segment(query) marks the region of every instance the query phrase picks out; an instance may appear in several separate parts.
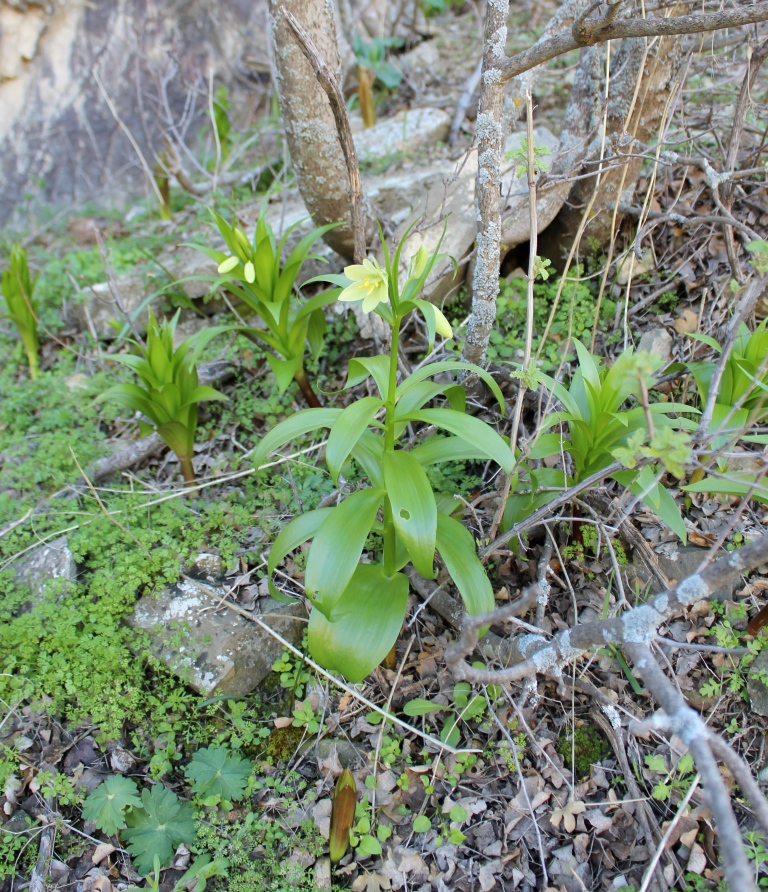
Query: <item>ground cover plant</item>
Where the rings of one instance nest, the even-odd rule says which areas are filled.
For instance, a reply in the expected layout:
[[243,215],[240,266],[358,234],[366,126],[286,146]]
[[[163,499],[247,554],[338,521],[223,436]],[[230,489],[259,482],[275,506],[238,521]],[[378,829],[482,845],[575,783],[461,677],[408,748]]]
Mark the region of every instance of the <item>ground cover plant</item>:
[[[605,79],[594,119],[609,136],[582,168],[562,168],[579,155],[573,139],[548,167],[535,163],[534,105],[523,93],[507,105],[531,110],[515,159],[527,201],[518,222],[563,184],[596,190],[568,198],[557,227],[575,210],[582,214],[563,257],[533,219],[526,278],[482,280],[512,228],[504,216],[494,230],[486,185],[505,195],[492,166],[493,86],[508,76],[496,20],[504,4],[421,3],[438,37],[423,39],[421,20],[392,25],[404,77],[379,98],[381,118],[426,96],[439,112],[445,94],[461,113],[453,139],[463,152],[475,136],[483,147],[478,161],[479,236],[472,261],[482,287],[443,300],[439,269],[456,292],[471,248],[456,250],[455,265],[439,254],[460,232],[458,215],[442,213],[459,187],[453,150],[435,144],[402,153],[393,176],[399,204],[363,253],[319,275],[311,252],[344,229],[323,219],[283,226],[306,169],[281,141],[290,131],[271,92],[261,109],[211,82],[205,104],[209,117],[194,145],[173,127],[152,173],[166,198],[141,201],[118,226],[97,207],[82,219],[50,218],[0,249],[0,263],[34,296],[36,374],[5,292],[0,306],[0,882],[2,891],[658,889],[722,891],[766,886],[768,814],[761,785],[765,777],[765,281],[763,47],[730,34],[703,54],[691,50],[663,127],[629,153],[606,155],[616,139],[613,92],[634,72],[629,40],[553,62],[537,88],[541,118],[555,126],[571,97]],[[624,7],[603,22],[604,7],[589,8],[572,32],[513,10],[507,48],[594,39],[626,24]],[[245,693],[226,685],[242,677],[214,634],[219,623],[265,635],[241,651],[275,645],[263,678]],[[444,204],[434,220],[411,220],[415,180],[429,165],[445,165]],[[643,162],[620,204],[599,189],[634,158]],[[148,632],[133,621],[148,603],[171,605]],[[73,233],[97,226],[96,247],[73,247]],[[676,56],[640,39],[652,67]],[[485,74],[477,66],[483,44],[478,11],[494,26],[486,39]],[[139,309],[126,313],[117,299],[139,284]],[[184,246],[204,246],[213,267],[194,265]],[[222,663],[224,683],[206,687],[206,666]],[[607,208],[612,230],[604,240],[592,226]],[[91,325],[107,294],[113,322]],[[293,611],[276,644],[266,631]],[[658,17],[630,17],[633,27],[653,29]]]

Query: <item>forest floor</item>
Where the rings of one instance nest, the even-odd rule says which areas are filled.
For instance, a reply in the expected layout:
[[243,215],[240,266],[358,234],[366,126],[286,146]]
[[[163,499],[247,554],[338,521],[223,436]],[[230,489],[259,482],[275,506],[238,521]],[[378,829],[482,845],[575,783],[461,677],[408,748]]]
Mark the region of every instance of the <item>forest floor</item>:
[[[458,630],[429,583],[414,583],[392,668],[382,667],[348,691],[286,650],[263,682],[247,696],[197,694],[150,648],[147,636],[125,624],[139,598],[177,584],[202,552],[220,557],[214,577],[241,611],[258,615],[265,592],[265,555],[284,524],[337,492],[324,464],[321,440],[308,436],[257,477],[248,457],[270,426],[305,406],[295,385],[280,395],[261,348],[235,333],[212,343],[202,360],[227,363],[227,376],[216,385],[229,400],[202,406],[193,466],[203,487],[185,496],[176,458],[165,449],[89,489],[79,473],[141,438],[136,417],[96,397],[128,372],[109,357],[128,348],[127,334],[100,343],[68,310],[106,276],[144,275],[148,290],[164,280],[159,265],[178,244],[211,240],[208,210],[187,196],[174,193],[172,220],[162,222],[150,200],[125,213],[90,206],[26,233],[31,266],[40,274],[41,375],[32,382],[12,324],[0,319],[0,800],[0,890],[23,890],[44,871],[46,887],[88,892],[148,888],[159,890],[401,890],[475,892],[497,889],[638,890],[655,855],[661,887],[679,890],[724,889],[710,813],[701,800],[698,776],[681,740],[630,732],[651,709],[650,698],[617,649],[601,649],[557,683],[540,676],[536,689],[456,684],[442,658]],[[663,482],[685,518],[687,545],[651,510],[637,504],[630,520],[633,536],[607,522],[621,487],[609,482],[486,561],[499,605],[543,577],[552,587],[542,628],[548,634],[605,614],[624,599],[634,606],[653,592],[641,555],[670,580],[692,573],[714,543],[730,551],[767,529],[765,503],[684,491],[685,478]],[[670,366],[711,357],[711,346],[690,334],[720,338],[733,306],[732,277],[721,229],[708,222],[689,230],[666,218],[652,229],[639,270],[629,284],[619,269],[632,235],[631,220],[616,235],[610,289],[595,309],[605,252],[582,257],[555,307],[558,276],[536,286],[534,347],[541,345],[542,371],[569,375],[576,362],[567,337],[579,338],[608,363],[644,335]],[[667,666],[685,696],[768,783],[767,707],[759,706],[751,666],[764,641],[754,621],[765,605],[768,566],[662,629]],[[729,48],[694,57],[668,137],[676,151],[719,160],[744,70],[744,54]],[[384,117],[412,104],[452,107],[478,57],[478,15],[459,11],[432,19],[444,64],[438,72],[416,74],[379,98]],[[519,383],[510,372],[524,345],[525,284],[518,255],[507,260],[488,361],[510,406]],[[365,384],[343,391],[348,360],[374,350],[351,315],[331,311],[326,351],[307,368],[323,402],[340,407],[367,393]],[[484,543],[498,505],[496,469],[478,462],[455,462],[430,472],[433,488],[463,502],[463,523]],[[645,173],[636,193],[653,207],[705,218],[718,212],[702,168],[679,161]],[[132,779],[116,796],[146,795],[144,837],[107,831],[90,796],[109,779]],[[353,849],[330,872],[327,843],[334,782],[348,766],[358,786]],[[35,547],[64,537],[75,573],[35,594],[17,571]],[[575,60],[568,57],[550,69],[537,97],[537,121],[558,132]],[[768,201],[763,180],[744,180],[732,212],[759,235],[768,238]],[[768,884],[768,855],[750,812],[737,796],[737,810],[761,884]],[[456,334],[445,355],[459,354],[470,300],[464,288],[444,308]],[[252,226],[262,197],[240,187],[219,200]],[[282,590],[301,598],[305,553],[300,548],[280,566]],[[753,169],[764,163],[765,116],[754,115],[744,140]],[[430,352],[425,333],[414,321],[405,330],[405,357],[415,367]],[[662,384],[657,398],[695,405],[696,392],[689,375]],[[480,398],[473,410],[508,434],[510,420]],[[527,395],[521,424],[527,438],[537,426],[538,394]],[[252,124],[268,134],[258,144],[279,146],[279,125],[266,119]],[[210,301],[196,305],[211,321],[228,322],[227,310]],[[222,752],[228,754],[213,786],[199,780]],[[163,299],[167,313],[186,303],[172,287]],[[270,193],[273,203],[296,192],[285,169],[286,188]],[[384,174],[395,176],[414,161],[396,158]],[[442,567],[436,582],[452,596],[451,579]],[[514,33],[515,48],[528,43],[535,30]],[[613,725],[599,705],[608,702],[621,720]],[[368,702],[398,718],[386,721]],[[551,311],[549,340],[540,341]]]

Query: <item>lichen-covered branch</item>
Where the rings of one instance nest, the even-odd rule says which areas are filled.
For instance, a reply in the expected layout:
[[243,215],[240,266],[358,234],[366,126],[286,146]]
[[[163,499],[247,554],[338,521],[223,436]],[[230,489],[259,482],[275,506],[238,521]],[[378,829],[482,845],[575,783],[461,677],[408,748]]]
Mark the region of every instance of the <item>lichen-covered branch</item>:
[[459,640],[445,651],[446,662],[457,679],[484,684],[514,682],[543,671],[559,677],[564,666],[595,648],[611,644],[622,646],[633,643],[648,644],[653,641],[661,624],[698,602],[711,597],[721,587],[742,573],[746,573],[768,560],[768,535],[764,535],[729,555],[711,563],[699,573],[693,574],[665,592],[656,595],[651,600],[616,617],[587,623],[562,631],[550,640],[540,635],[530,634],[516,639],[515,643],[523,661],[504,669],[494,670],[478,670],[465,662],[477,644],[480,631],[483,627],[504,621],[511,614],[509,605],[488,614],[466,617]]
[[739,827],[711,745],[712,735],[700,715],[687,704],[680,693],[668,679],[655,658],[648,644],[640,642],[629,642],[624,648],[664,715],[657,715],[650,721],[656,728],[675,733],[688,747],[703,781],[705,797],[714,819],[720,839],[719,849],[723,860],[726,877],[730,888],[751,892],[755,889],[754,876],[745,852]]
[[500,684],[523,680],[542,672],[560,679],[566,665],[596,648],[611,644],[622,647],[664,713],[655,715],[650,721],[654,728],[676,733],[688,746],[703,780],[705,793],[717,827],[727,880],[733,889],[754,890],[753,877],[741,840],[741,833],[717,764],[720,758],[731,771],[764,830],[768,833],[768,803],[755,782],[748,767],[726,742],[712,732],[667,678],[653,656],[650,646],[657,636],[659,626],[699,601],[712,597],[719,588],[737,576],[748,572],[768,560],[768,535],[765,535],[681,581],[673,587],[617,617],[587,623],[562,631],[550,640],[539,634],[527,634],[514,639],[511,650],[518,655],[519,662],[507,668],[496,670],[478,669],[466,662],[478,643],[481,628],[509,619],[516,605],[509,605],[486,615],[466,617],[458,641],[445,651],[446,663],[456,679],[482,684]]

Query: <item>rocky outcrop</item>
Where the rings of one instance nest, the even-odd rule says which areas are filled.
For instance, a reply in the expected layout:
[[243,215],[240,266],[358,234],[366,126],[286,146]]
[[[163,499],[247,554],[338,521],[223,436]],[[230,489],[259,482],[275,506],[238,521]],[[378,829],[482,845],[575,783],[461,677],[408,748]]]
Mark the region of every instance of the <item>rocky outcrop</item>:
[[63,205],[92,196],[110,197],[148,182],[144,167],[152,168],[164,134],[181,123],[185,108],[193,113],[185,123],[188,136],[207,119],[207,88],[211,71],[219,82],[244,84],[270,71],[266,32],[266,0],[154,0],[0,0],[0,181],[0,219],[6,221],[21,201],[31,197]]

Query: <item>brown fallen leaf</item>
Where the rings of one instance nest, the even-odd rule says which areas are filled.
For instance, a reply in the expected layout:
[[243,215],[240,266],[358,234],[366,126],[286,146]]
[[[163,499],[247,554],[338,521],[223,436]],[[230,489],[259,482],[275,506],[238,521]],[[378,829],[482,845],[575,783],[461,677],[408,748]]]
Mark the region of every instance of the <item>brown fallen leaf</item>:
[[713,534],[709,533],[704,533],[694,530],[689,530],[688,537],[691,544],[701,547],[711,547],[715,542],[715,538]]
[[550,820],[553,826],[557,828],[562,820],[566,832],[571,833],[575,830],[576,824],[575,816],[586,811],[586,806],[584,802],[576,800],[569,800],[566,805],[561,808],[555,808],[550,816]]
[[367,873],[358,877],[351,885],[352,892],[381,892],[381,890],[390,890],[391,886],[390,881],[385,877],[379,874],[373,873]]
[[677,332],[682,335],[695,331],[698,326],[698,314],[691,309],[685,309],[679,318],[674,320],[674,327]]

